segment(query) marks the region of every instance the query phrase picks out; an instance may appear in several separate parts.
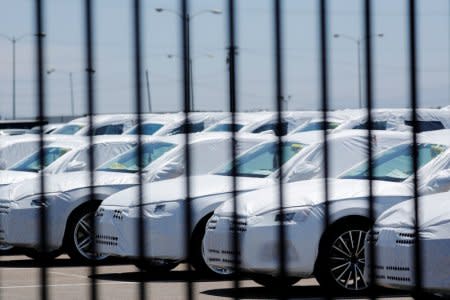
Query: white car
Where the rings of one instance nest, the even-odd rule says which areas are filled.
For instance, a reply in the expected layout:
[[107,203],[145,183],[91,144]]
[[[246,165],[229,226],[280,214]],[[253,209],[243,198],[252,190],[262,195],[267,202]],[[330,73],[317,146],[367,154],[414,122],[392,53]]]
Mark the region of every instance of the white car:
[[[187,125],[185,122],[185,113],[168,113],[166,114],[152,114],[146,117],[141,125],[142,135],[165,136],[188,133],[195,133],[204,131],[204,129],[211,126],[227,116],[223,113],[189,113],[189,121]],[[123,134],[130,135],[136,135],[138,127],[137,125],[128,130]]]
[[[411,109],[374,109],[372,113],[373,130],[380,130],[410,131],[412,127],[412,113]],[[417,116],[417,126],[418,132],[433,131],[435,130],[450,129],[450,111],[435,109],[430,109],[420,108],[416,110]],[[335,132],[347,129],[368,129],[367,117],[367,113],[362,116],[350,119],[334,129]]]
[[[186,259],[186,249],[183,242],[186,231],[184,219],[186,192],[186,177],[175,179],[145,185],[144,204],[145,215],[144,222],[146,230],[145,241],[147,245],[145,255],[148,260],[148,265],[139,264],[138,267],[153,267],[156,262],[161,269],[169,269]],[[136,196],[136,188],[131,188],[113,195],[104,201],[97,212],[98,230],[97,246],[100,252],[127,257],[139,257],[137,236],[134,234],[139,214],[139,200]],[[192,213],[192,228],[191,243],[193,256],[191,262],[197,270],[208,271],[201,254],[201,243],[207,221],[216,207],[231,196],[233,191],[232,174],[232,162],[208,175],[191,177],[191,187],[190,202]],[[262,188],[278,182],[280,163],[277,158],[277,138],[273,137],[270,141],[261,144],[240,155],[236,160],[237,172],[237,193],[243,193]],[[322,176],[321,160],[322,144],[315,143],[321,140],[321,132],[287,136],[283,139],[282,148],[284,154],[283,167],[285,171],[283,181],[297,180],[307,177],[318,177]],[[354,154],[340,164],[336,164],[333,172],[337,173],[364,159],[367,148],[367,144],[362,136],[366,136],[367,132],[354,132],[350,134],[330,138],[331,148],[342,156],[354,148]],[[388,143],[397,143],[399,138],[392,139],[379,137],[379,147]]]
[[[6,244],[38,251],[40,246],[39,230],[40,210],[42,205],[46,206],[49,223],[47,235],[48,256],[56,255],[62,247],[74,260],[87,261],[91,259],[103,259],[108,256],[94,253],[90,241],[91,217],[103,199],[118,191],[138,184],[138,166],[136,149],[132,149],[101,165],[94,174],[94,199],[91,199],[91,192],[90,173],[86,171],[56,174],[46,176],[45,199],[41,202],[40,178],[30,179],[0,189],[0,206],[2,210],[0,217],[0,239]],[[143,181],[147,182],[180,176],[184,173],[183,161],[184,153],[184,136],[156,137],[149,138],[142,143],[143,173]],[[219,166],[230,158],[230,136],[221,134],[197,135],[191,139],[190,147],[193,161],[198,160],[197,166],[191,170],[195,174],[203,174]],[[241,136],[237,141],[241,151],[260,143],[266,137],[250,136]],[[29,252],[30,256],[40,255],[36,252]],[[121,136],[122,138],[135,140],[134,138]]]
[[[268,188],[241,195],[237,198],[238,232],[240,243],[240,269],[250,273],[254,280],[263,285],[292,285],[301,278],[316,277],[320,284],[330,289],[338,289],[353,293],[368,288],[363,275],[365,261],[364,254],[364,241],[366,233],[370,227],[368,199],[369,195],[368,166],[366,161],[346,171],[336,179],[329,179],[329,226],[325,228],[324,212],[325,208],[324,180],[308,180],[284,185],[283,216],[280,212],[278,186]],[[373,179],[374,210],[376,216],[395,204],[411,198],[413,188],[412,173],[412,144],[408,142],[393,147],[374,156]],[[220,272],[229,272],[233,267],[233,248],[231,243],[233,207],[233,202],[229,200],[215,210],[213,217],[209,220],[203,244],[204,255],[209,267]],[[450,131],[442,131],[438,134],[420,134],[418,148],[420,159],[420,193],[440,192],[444,185],[438,186],[434,184],[442,172],[446,172],[450,158]],[[279,273],[279,225],[284,218],[285,238],[286,269],[289,279],[280,282]]]
[[[136,124],[136,119],[135,115],[129,114],[112,114],[110,115],[97,115],[93,116],[93,135],[116,135],[121,134],[129,129]],[[79,135],[84,136],[88,135],[89,131],[89,117],[82,117],[73,120],[69,122],[63,126],[58,128],[52,132],[52,134],[63,135]]]
[[[374,243],[374,250],[376,254],[376,266],[375,270],[376,284],[387,287],[408,290],[414,290],[416,286],[416,270],[414,261],[416,237],[414,229],[415,222],[414,209],[414,199],[398,204],[387,210],[378,218],[371,232]],[[423,291],[431,293],[450,295],[450,262],[449,258],[450,240],[450,192],[436,194],[419,197],[419,218],[418,231],[421,248],[421,263],[422,285]],[[435,184],[447,186],[450,190],[450,169],[447,169],[447,173],[437,178]],[[366,240],[366,257],[370,256],[370,241]],[[366,277],[370,278],[370,272],[367,265],[366,270]]]
[[[39,149],[39,137],[32,135],[28,135],[12,136],[2,136],[0,139],[0,170],[4,170],[10,167],[16,163],[34,152]],[[46,143],[53,141],[54,139],[46,137],[44,142]],[[0,185],[2,184],[0,180]]]
[[[40,177],[39,172],[43,171],[46,175],[88,170],[88,162],[89,140],[84,137],[69,137],[65,138],[59,137],[46,145],[43,149],[44,153],[44,165],[41,169],[40,162],[40,151],[38,150],[19,161],[7,169],[0,172],[0,186],[5,186],[25,180]],[[117,136],[100,136],[95,138],[93,144],[93,149],[95,157],[95,168],[101,165],[107,161],[132,148],[137,143],[133,137]],[[38,149],[38,138],[34,140]]]

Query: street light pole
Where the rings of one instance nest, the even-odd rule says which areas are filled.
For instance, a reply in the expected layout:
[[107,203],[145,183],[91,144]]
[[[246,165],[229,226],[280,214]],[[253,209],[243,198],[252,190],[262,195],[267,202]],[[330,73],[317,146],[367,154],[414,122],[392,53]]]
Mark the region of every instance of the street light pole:
[[358,94],[359,108],[361,109],[363,105],[362,100],[362,81],[361,76],[362,72],[361,67],[362,69],[361,56],[361,42],[368,38],[377,37],[381,38],[385,35],[382,33],[364,37],[363,38],[350,36],[349,35],[339,34],[334,34],[334,38],[343,38],[349,40],[353,42],[357,45],[357,49],[358,71]]
[[72,116],[75,116],[75,106],[73,82],[73,72],[70,72],[57,70],[54,68],[52,68],[46,71],[47,75],[49,75],[55,72],[64,73],[69,75],[69,88],[70,94],[71,112]]
[[[159,13],[164,12],[168,12],[176,15],[181,18],[183,22],[186,22],[186,30],[187,40],[190,41],[190,23],[192,19],[202,14],[208,13],[213,14],[222,14],[222,11],[217,9],[212,9],[202,10],[190,15],[188,13],[184,19],[183,14],[175,10],[163,8],[155,8],[155,11]],[[194,98],[193,69],[191,56],[187,58],[182,58],[188,60],[189,72],[190,82],[189,87],[190,85],[190,111],[194,111]],[[168,54],[169,58],[176,56]]]
[[69,81],[70,87],[71,103],[71,111],[73,118],[75,115],[74,98],[73,81],[73,73],[71,72],[69,72]]
[[16,44],[17,40],[13,37],[11,41],[12,41],[12,78],[13,76],[12,85],[12,119],[15,120],[16,118]]
[[148,100],[148,108],[150,113],[152,112],[151,99],[150,88],[149,77],[149,73],[147,68],[145,72],[146,78],[146,84]]
[[[2,34],[0,34],[0,38],[1,37],[11,42],[12,46],[12,118],[15,119],[16,117],[16,43],[24,38],[29,36],[33,36],[33,34],[25,34],[18,37],[13,36],[9,36]],[[35,36],[40,36],[45,37],[45,33],[40,33]]]

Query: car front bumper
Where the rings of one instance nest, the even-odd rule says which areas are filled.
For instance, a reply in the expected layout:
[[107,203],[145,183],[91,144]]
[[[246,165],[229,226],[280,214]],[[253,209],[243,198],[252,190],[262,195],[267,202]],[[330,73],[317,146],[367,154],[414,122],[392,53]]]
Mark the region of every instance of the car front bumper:
[[[237,253],[240,269],[246,272],[260,273],[272,275],[278,274],[280,270],[279,241],[279,223],[270,218],[260,217],[238,218],[236,231],[239,239],[239,249]],[[285,222],[285,246],[286,270],[290,276],[310,277],[313,272],[323,228],[322,222],[315,218],[309,218],[301,223]],[[232,271],[234,267],[235,253],[233,243],[233,217],[221,217],[215,215],[209,220],[203,242],[203,256],[209,267],[219,272],[224,271]]]
[[[382,286],[406,290],[413,290],[416,286],[415,249],[415,232],[409,229],[391,228],[384,228],[382,229],[376,229],[372,232],[375,243],[376,263],[375,272],[377,284]],[[426,239],[420,238],[421,248],[421,271],[422,285],[423,289],[429,292],[444,293],[450,293],[450,239]],[[368,240],[366,243],[366,257],[368,258],[370,254],[370,248]],[[366,275],[370,274],[370,265],[366,266]]]
[[186,257],[183,220],[181,212],[169,216],[155,217],[151,217],[144,213],[143,220],[143,235],[139,237],[139,222],[140,210],[138,207],[102,206],[98,210],[96,214],[96,224],[97,228],[96,239],[96,246],[98,252],[117,256],[135,258],[140,257],[140,246],[141,238],[144,245],[144,258],[151,260],[159,260],[178,261],[182,260]]

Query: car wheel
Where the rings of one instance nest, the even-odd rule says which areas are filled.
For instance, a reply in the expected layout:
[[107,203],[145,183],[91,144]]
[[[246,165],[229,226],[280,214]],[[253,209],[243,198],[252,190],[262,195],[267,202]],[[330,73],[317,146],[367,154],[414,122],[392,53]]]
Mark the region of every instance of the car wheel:
[[295,277],[286,277],[283,279],[280,277],[262,274],[249,274],[249,276],[252,280],[261,285],[267,288],[286,288],[290,287],[298,282],[301,278]]
[[8,253],[10,250],[14,248],[14,246],[6,243],[0,243],[0,255],[4,253]]
[[365,238],[370,227],[368,222],[350,223],[348,224],[342,224],[333,229],[323,242],[319,251],[318,263],[316,266],[316,278],[322,287],[348,293],[356,293],[364,291],[369,287],[364,277],[365,257]]
[[87,263],[94,260],[99,261],[105,260],[110,255],[102,253],[97,253],[93,247],[92,235],[93,225],[92,223],[94,215],[98,205],[87,205],[75,212],[69,219],[66,231],[65,240],[65,245],[67,253],[73,260],[84,263]]
[[177,267],[179,263],[171,262],[157,262],[146,260],[137,260],[133,262],[136,267],[142,271],[145,271],[151,273],[164,273],[168,272]]
[[203,256],[203,247],[202,243],[205,232],[207,222],[210,216],[207,216],[200,221],[196,227],[192,236],[190,247],[190,257],[189,261],[196,271],[206,274],[211,274],[209,275],[217,274],[205,263]]

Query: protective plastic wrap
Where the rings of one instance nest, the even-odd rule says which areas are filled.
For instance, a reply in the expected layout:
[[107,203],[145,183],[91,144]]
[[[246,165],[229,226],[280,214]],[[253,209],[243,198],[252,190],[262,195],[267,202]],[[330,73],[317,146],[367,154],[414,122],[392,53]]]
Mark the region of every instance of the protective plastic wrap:
[[22,135],[18,136],[2,136],[0,139],[0,171],[8,168],[25,157],[39,149],[39,137],[32,135]]
[[[377,254],[377,283],[386,286],[412,290],[415,286],[415,271],[414,264],[415,238],[414,227],[415,223],[414,212],[414,199],[396,205],[383,213],[377,220],[373,230],[376,237],[375,250]],[[422,251],[421,255],[422,267],[423,288],[430,292],[450,294],[450,192],[419,197],[419,235]]]

